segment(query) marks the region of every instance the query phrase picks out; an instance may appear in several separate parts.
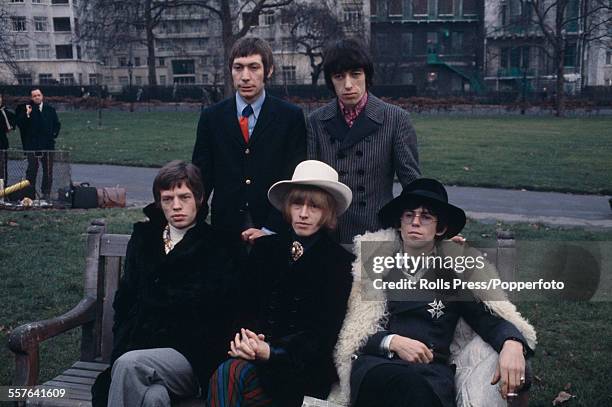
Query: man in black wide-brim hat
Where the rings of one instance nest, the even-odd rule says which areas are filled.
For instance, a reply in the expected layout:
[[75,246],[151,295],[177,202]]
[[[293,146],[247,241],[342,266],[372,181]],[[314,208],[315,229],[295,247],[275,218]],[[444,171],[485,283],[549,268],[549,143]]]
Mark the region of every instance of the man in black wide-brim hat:
[[[369,254],[399,253],[414,258],[425,256],[462,257],[480,254],[466,245],[446,241],[461,232],[467,220],[464,211],[448,202],[448,195],[443,185],[436,180],[421,178],[407,185],[399,196],[388,203],[377,214],[385,229],[356,238],[355,253],[358,257],[353,266],[355,280],[347,314],[337,347],[336,357],[341,389],[350,388],[350,404],[357,407],[376,406],[413,406],[496,405],[526,389],[525,356],[532,353],[536,341],[535,330],[516,310],[501,291],[493,302],[491,294],[467,290],[460,297],[456,291],[420,286],[421,280],[434,281],[442,275],[461,275],[492,278],[497,275],[493,266],[484,261],[482,270],[458,270],[458,264],[420,268],[409,273],[395,266],[387,270],[386,279],[392,278],[395,273],[405,280],[412,280],[422,289],[398,291],[372,289],[372,276],[367,269]],[[476,337],[455,333],[461,317],[490,347]],[[346,397],[332,394],[331,399],[347,402]],[[365,301],[367,295],[374,295],[374,300]]]

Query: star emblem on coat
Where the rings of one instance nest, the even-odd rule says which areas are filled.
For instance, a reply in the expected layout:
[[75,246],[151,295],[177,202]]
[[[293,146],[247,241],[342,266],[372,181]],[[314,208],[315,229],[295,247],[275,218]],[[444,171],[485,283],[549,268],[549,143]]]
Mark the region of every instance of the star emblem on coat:
[[442,311],[445,307],[441,300],[439,301],[435,299],[434,300],[434,301],[427,304],[432,308],[427,310],[431,315],[433,319],[437,319],[445,313]]

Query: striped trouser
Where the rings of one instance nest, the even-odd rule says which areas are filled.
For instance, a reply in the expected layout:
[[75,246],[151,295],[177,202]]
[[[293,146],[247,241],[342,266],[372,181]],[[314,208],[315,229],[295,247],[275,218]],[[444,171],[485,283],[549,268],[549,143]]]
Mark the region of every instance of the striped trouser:
[[242,359],[229,359],[220,365],[212,376],[210,380],[207,402],[210,407],[253,407],[266,406],[270,407],[275,406],[271,398],[266,395],[260,383],[255,365]]

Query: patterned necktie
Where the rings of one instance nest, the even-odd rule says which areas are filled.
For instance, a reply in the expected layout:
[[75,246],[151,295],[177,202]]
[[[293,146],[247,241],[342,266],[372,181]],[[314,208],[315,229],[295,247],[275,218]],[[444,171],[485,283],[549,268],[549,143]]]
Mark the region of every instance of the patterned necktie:
[[242,134],[246,144],[249,140],[249,135],[248,120],[249,116],[253,114],[254,113],[253,108],[250,106],[252,105],[248,105],[242,110],[240,120],[239,118],[239,123]]

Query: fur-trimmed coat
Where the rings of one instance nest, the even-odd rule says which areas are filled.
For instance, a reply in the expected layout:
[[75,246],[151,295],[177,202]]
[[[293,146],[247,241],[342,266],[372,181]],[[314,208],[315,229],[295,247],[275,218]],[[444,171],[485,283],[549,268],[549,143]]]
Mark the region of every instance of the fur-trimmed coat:
[[[355,242],[355,253],[357,257],[353,265],[354,282],[349,300],[348,311],[335,350],[335,362],[340,380],[338,385],[334,387],[328,399],[336,403],[346,405],[355,400],[351,395],[351,373],[354,361],[372,336],[386,329],[389,316],[388,304],[384,292],[376,290],[374,294],[377,298],[373,301],[362,301],[362,282],[368,284],[369,277],[363,268],[364,262],[373,255],[381,255],[381,251],[387,251],[391,254],[390,246],[401,244],[396,230],[388,229],[356,237]],[[456,327],[450,350],[449,364],[456,364],[455,383],[455,401],[458,406],[469,405],[484,406],[505,405],[495,386],[488,385],[494,372],[498,357],[497,352],[485,342],[461,319]],[[513,304],[508,301],[496,301],[482,300],[484,304],[491,314],[501,317],[516,327],[529,348],[533,350],[537,342],[535,330],[518,312]],[[486,280],[497,277],[496,269],[488,264],[485,268],[471,275],[471,280]],[[444,253],[451,255],[472,255],[478,252],[463,245],[448,245],[454,253]]]

